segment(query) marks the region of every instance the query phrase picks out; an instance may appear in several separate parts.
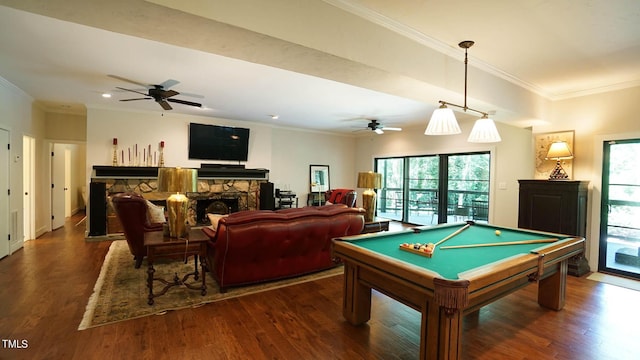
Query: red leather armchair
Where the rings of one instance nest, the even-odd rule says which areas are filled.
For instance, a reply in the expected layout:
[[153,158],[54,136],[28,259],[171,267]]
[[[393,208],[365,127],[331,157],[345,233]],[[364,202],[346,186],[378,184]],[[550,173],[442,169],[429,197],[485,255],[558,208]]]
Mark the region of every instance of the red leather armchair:
[[344,204],[350,207],[356,207],[357,193],[354,189],[333,189],[327,191],[325,195],[325,199],[332,204]]
[[134,256],[135,264],[135,268],[139,268],[146,253],[146,248],[144,245],[144,233],[148,231],[162,231],[164,225],[156,223],[152,224],[148,221],[146,200],[139,194],[135,193],[120,193],[112,196],[112,203],[119,219],[122,225],[125,237],[132,255]]

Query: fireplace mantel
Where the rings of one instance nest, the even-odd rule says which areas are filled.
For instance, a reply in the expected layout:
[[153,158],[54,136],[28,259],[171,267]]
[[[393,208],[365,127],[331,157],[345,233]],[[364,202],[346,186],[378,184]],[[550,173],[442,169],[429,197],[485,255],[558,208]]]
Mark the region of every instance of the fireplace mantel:
[[[103,166],[95,165],[93,169],[89,204],[90,208],[89,216],[91,220],[89,232],[90,236],[101,236],[113,233],[111,224],[117,224],[116,215],[108,205],[111,194],[125,192],[134,192],[143,195],[147,200],[160,202],[166,199],[167,193],[157,192],[157,185],[158,167],[133,167]],[[233,206],[230,206],[233,211],[245,210],[257,210],[260,206],[260,185],[268,181],[269,170],[263,169],[247,169],[237,166],[217,166],[198,168],[197,192],[189,193],[190,206],[193,210],[193,221],[189,222],[195,224],[196,206],[198,200],[208,198],[219,198],[223,200],[230,198],[237,199]],[[96,186],[94,191],[94,185],[102,185],[100,189]],[[113,226],[114,230],[118,226]]]
[[[269,170],[265,169],[248,169],[232,166],[228,167],[222,166],[217,167],[209,167],[197,169],[199,179],[223,179],[246,180],[268,180],[269,176]],[[139,167],[117,166],[108,166],[94,165],[92,177],[94,179],[153,179],[158,177],[158,167]]]

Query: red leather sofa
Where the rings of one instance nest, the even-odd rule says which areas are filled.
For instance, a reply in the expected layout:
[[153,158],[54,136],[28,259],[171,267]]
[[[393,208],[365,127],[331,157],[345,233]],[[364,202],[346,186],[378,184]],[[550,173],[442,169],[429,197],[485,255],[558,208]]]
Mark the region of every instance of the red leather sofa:
[[331,240],[336,237],[360,234],[364,226],[364,210],[360,208],[352,208],[342,204],[325,206],[285,209],[276,211],[262,210],[237,212],[220,219],[215,232],[208,227],[202,229],[210,238],[208,253],[208,267],[223,292],[229,287],[237,286],[291,277],[314,272],[334,267],[337,263],[331,256]]

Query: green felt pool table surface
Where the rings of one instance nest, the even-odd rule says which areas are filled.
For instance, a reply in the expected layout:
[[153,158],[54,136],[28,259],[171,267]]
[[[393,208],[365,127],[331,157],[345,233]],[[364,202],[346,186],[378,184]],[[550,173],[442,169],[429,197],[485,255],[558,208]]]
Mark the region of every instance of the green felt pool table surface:
[[[374,236],[348,240],[355,245],[409,264],[436,272],[443,278],[455,280],[460,273],[514,256],[531,253],[554,244],[541,243],[453,249],[440,249],[447,246],[493,243],[531,240],[552,239],[559,239],[555,244],[564,240],[567,236],[493,226],[484,224],[475,224],[448,240],[437,246],[431,258],[421,255],[401,250],[400,245],[404,243],[412,244],[417,243],[436,243],[449,235],[462,228],[465,224],[464,223],[424,228],[417,228],[420,232],[408,231],[396,233],[385,233]],[[500,235],[495,234],[496,229],[500,231]]]

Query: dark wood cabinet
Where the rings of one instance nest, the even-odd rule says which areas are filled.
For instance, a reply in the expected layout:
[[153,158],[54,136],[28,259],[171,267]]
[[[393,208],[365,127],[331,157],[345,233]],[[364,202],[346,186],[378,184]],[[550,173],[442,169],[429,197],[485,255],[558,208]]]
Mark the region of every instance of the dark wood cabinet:
[[[588,181],[519,180],[520,187],[519,196],[519,206],[518,227],[523,228],[586,237],[587,202],[588,194]],[[569,260],[569,274],[576,276],[581,276],[590,270],[584,253]]]

